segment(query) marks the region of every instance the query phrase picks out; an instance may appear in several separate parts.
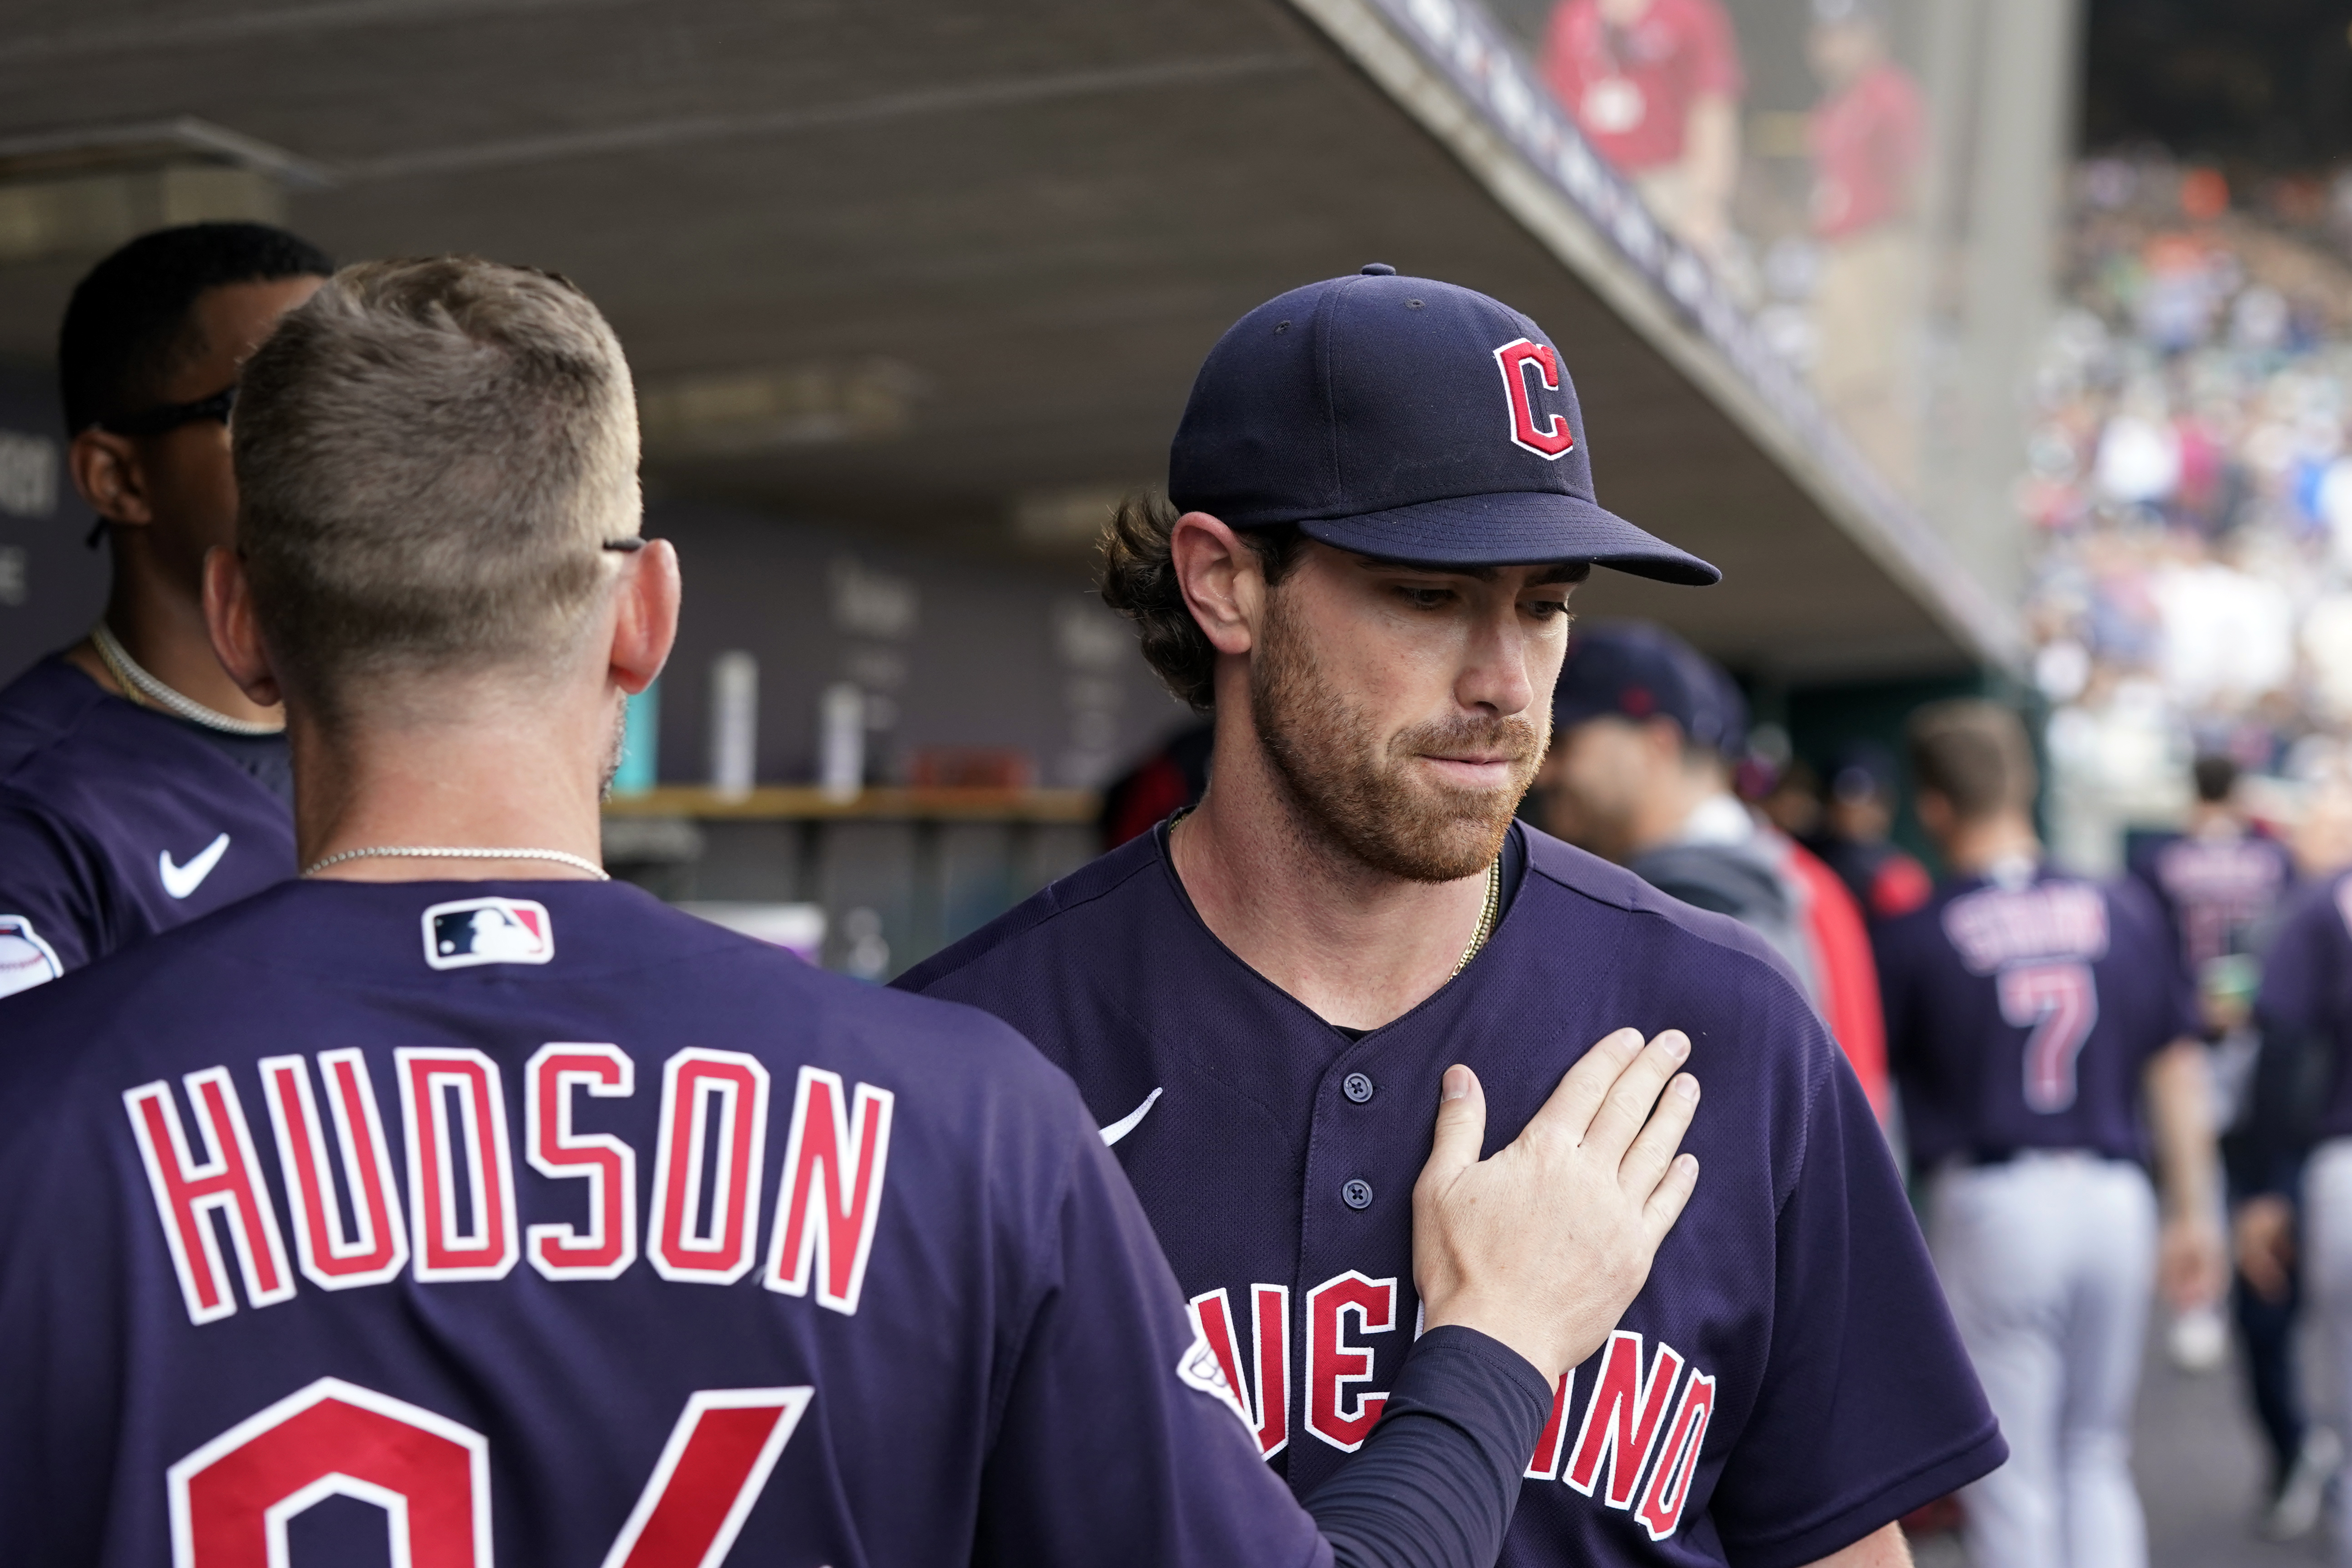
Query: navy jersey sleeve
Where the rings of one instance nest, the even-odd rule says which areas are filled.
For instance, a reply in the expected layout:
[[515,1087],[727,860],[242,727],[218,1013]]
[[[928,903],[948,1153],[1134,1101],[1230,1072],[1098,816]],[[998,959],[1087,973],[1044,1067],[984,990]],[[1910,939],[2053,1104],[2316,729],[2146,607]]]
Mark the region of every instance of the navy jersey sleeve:
[[1408,1362],[1383,1422],[1355,1463],[1318,1491],[1304,1510],[1261,1458],[1213,1357],[1190,1329],[1172,1278],[1128,1184],[1105,1148],[1091,1142],[1073,1163],[1042,1294],[1028,1326],[988,1461],[975,1563],[1313,1564],[1315,1568],[1484,1568],[1495,1559],[1518,1493],[1518,1469],[1548,1415],[1552,1389],[1517,1353],[1471,1330],[1433,1330]]
[[1874,1114],[1853,1073],[1841,1060],[1831,1063],[1807,1118],[1805,1150],[1798,1178],[1779,1215],[1769,1374],[1711,1503],[1714,1518],[1731,1560],[1747,1568],[1797,1568],[1833,1552],[1998,1467],[2008,1453],[1956,1331]]
[[2168,920],[2166,905],[2140,881],[2126,878],[2109,889],[2116,942],[2130,954],[2131,967],[2151,979],[2155,1013],[2146,1043],[2151,1055],[2182,1038],[2196,1039],[2204,1035],[2196,982],[2180,960],[2179,942]]
[[2301,899],[2282,921],[2265,954],[2255,1013],[2266,1031],[2312,1031],[2325,1027],[2326,962],[2334,927],[2340,920],[2332,893],[2325,889]]
[[1261,1460],[1217,1380],[1213,1358],[1196,1354],[1177,1289],[1139,1208],[1108,1152],[1097,1144],[1073,1155],[1040,1281],[988,1460],[973,1562],[983,1565],[1066,1563],[1312,1564],[1331,1561],[1312,1523]]
[[1906,1064],[1914,1031],[1911,1026],[1916,968],[1913,956],[1918,925],[1926,917],[1916,913],[1873,924],[1871,937],[1885,1030],[1885,1046],[1889,1070],[1896,1070]]
[[[7,791],[0,791],[0,921],[17,921],[7,932],[25,947],[23,984],[9,984],[8,973],[0,973],[0,995],[55,975],[45,972],[28,980],[34,970],[60,971],[79,968],[110,949],[109,915],[99,889],[104,885],[94,858],[75,837],[29,803]],[[52,962],[42,965],[37,955],[44,948]],[[16,944],[0,942],[13,954]]]

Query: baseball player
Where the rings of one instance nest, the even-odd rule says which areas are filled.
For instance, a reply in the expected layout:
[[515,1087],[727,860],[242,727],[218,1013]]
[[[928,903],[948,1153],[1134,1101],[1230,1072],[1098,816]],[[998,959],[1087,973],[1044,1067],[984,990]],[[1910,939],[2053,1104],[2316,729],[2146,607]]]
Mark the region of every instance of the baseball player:
[[43,660],[0,692],[0,995],[24,988],[253,893],[292,874],[291,774],[280,715],[251,702],[220,668],[204,633],[198,571],[205,550],[230,541],[236,508],[226,426],[241,362],[285,311],[307,299],[332,266],[318,249],[281,229],[224,222],[165,229],[132,241],[99,264],[75,289],[60,333],[59,364],[73,480],[112,543],[113,578],[104,616],[87,640]]
[[[2146,1562],[2145,1525],[2128,1468],[2129,1426],[2152,1277],[2182,1306],[2213,1300],[2222,1271],[2205,1065],[2160,913],[2137,882],[2093,883],[2049,868],[2029,816],[2037,784],[2030,747],[2017,717],[1990,702],[1965,699],[1921,710],[1909,733],[1916,809],[1950,873],[1925,906],[1876,930],[1890,1051],[1914,1160],[1928,1178],[1928,1242],[1962,1335],[2011,1446],[2011,1462],[1963,1495],[1971,1561],[2010,1568],[2132,1568]],[[2163,1179],[2163,1220],[2141,1162],[2153,1152]]]
[[2238,769],[2225,755],[2198,756],[2192,766],[2193,802],[2183,832],[2127,835],[2126,868],[2153,892],[2172,930],[2179,963],[2198,995],[2205,1037],[2215,1043],[2214,1064],[2223,1100],[2234,1102],[2221,1143],[2225,1182],[2244,1263],[2233,1271],[2230,1293],[2248,1394],[2270,1453],[2263,1532],[2278,1540],[2306,1535],[2317,1523],[2326,1488],[2342,1459],[2340,1442],[2331,1430],[2306,1420],[2296,1346],[2300,1279],[2292,1250],[2262,1245],[2291,1232],[2293,1180],[2265,1167],[2264,1139],[2254,1127],[2264,1094],[2297,1086],[2267,1084],[2256,1072],[2259,1035],[2251,1019],[2270,931],[2296,879],[2293,855],[2283,842],[2255,831],[2237,796]]
[[[639,537],[635,409],[618,342],[583,296],[549,275],[451,258],[350,268],[293,315],[248,365],[235,447],[243,510],[235,546],[207,557],[206,611],[226,666],[256,704],[285,703],[298,766],[303,877],[0,1006],[0,1530],[11,1563],[201,1567],[373,1559],[430,1568],[524,1564],[906,1563],[1475,1564],[1492,1561],[1558,1373],[1603,1340],[1696,1177],[1674,1151],[1696,1097],[1668,1084],[1679,1051],[1613,1037],[1568,1077],[1528,1139],[1482,1163],[1483,1100],[1467,1068],[1451,1068],[1414,1232],[1432,1324],[1360,1460],[1305,1513],[1269,1475],[1126,1186],[1068,1080],[986,1016],[839,980],[608,882],[595,864],[599,794],[624,697],[653,680],[677,627],[676,555]],[[1396,1092],[1428,1106],[1436,1074]]]
[[1954,1333],[1871,1109],[1814,1012],[1760,938],[1512,819],[1544,751],[1571,587],[1598,562],[1671,583],[1708,584],[1716,571],[1596,504],[1580,415],[1562,358],[1537,323],[1479,293],[1377,266],[1286,293],[1242,317],[1208,355],[1171,448],[1169,501],[1138,497],[1120,512],[1108,547],[1104,595],[1138,621],[1145,653],[1178,696],[1214,710],[1215,769],[1200,806],[1088,865],[901,978],[906,987],[997,1012],[1070,1072],[1123,1163],[1270,1463],[1308,1496],[1371,1431],[1424,1309],[1410,1270],[1408,1196],[1424,1145],[1411,1086],[1453,1059],[1478,1069],[1500,1130],[1516,1127],[1590,1040],[1613,1027],[1685,1031],[1708,1094],[1689,1135],[1707,1183],[1607,1347],[1560,1380],[1502,1560],[1513,1564],[1900,1563],[1899,1516],[2000,1463],[2003,1447]]
[[1747,742],[1747,702],[1727,673],[1663,626],[1625,621],[1581,629],[1575,636],[1552,697],[1553,743],[1533,789],[1541,825],[1571,843],[1626,866],[1643,879],[1686,903],[1731,916],[1759,932],[1787,963],[1831,1030],[1883,1121],[1888,1107],[1881,1005],[1866,928],[1858,908],[1836,876],[1796,842],[1757,816],[1731,790],[1733,765]]
[[[2352,1382],[2352,872],[2338,869],[2313,878],[2289,898],[2264,953],[2255,1016],[2262,1039],[2250,1121],[2232,1159],[2238,1179],[2237,1249],[2249,1281],[2278,1302],[2290,1332],[2296,1278],[2331,1347],[2342,1393]],[[2309,1491],[2309,1471],[2316,1468],[2324,1483],[2336,1479],[2343,1451],[2331,1432],[2309,1427],[2264,1521],[2277,1534],[2296,1533],[2282,1526],[2312,1522],[2308,1507],[2286,1508],[2293,1493]],[[2352,1521],[2338,1512],[2339,1557],[2352,1560]]]

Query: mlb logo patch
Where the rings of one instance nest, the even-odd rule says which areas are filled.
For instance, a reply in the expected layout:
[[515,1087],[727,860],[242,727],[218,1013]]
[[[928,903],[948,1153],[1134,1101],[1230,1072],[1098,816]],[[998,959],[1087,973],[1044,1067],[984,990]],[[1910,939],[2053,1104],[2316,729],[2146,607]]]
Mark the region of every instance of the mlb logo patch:
[[0,997],[58,978],[63,969],[53,949],[37,934],[29,920],[18,915],[0,915]]
[[535,901],[497,896],[434,905],[423,911],[423,930],[425,960],[434,970],[447,970],[490,963],[547,963],[553,956],[551,924],[547,908]]

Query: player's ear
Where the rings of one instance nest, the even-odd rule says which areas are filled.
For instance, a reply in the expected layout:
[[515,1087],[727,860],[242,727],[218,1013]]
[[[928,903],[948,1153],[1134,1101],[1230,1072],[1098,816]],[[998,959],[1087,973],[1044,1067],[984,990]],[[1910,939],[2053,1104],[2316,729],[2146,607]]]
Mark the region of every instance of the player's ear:
[[609,669],[612,681],[633,696],[648,687],[660,672],[674,645],[680,614],[682,585],[675,548],[667,540],[649,540],[642,549],[619,556],[620,569]]
[[1240,655],[1249,652],[1266,586],[1257,554],[1223,521],[1202,511],[1183,513],[1175,525],[1170,539],[1171,563],[1188,607],[1213,647],[1221,654]]
[[92,510],[111,523],[143,526],[153,520],[144,489],[144,476],[136,444],[129,438],[92,426],[77,433],[68,447],[68,466],[77,490]]
[[1956,815],[1949,800],[1939,792],[1923,787],[1916,791],[1914,802],[1915,814],[1930,837],[1939,841],[1948,836],[1956,820]]
[[204,605],[206,626],[212,645],[223,667],[250,700],[265,706],[278,705],[284,698],[271,667],[253,609],[249,583],[242,557],[232,548],[215,546],[206,552],[203,568]]

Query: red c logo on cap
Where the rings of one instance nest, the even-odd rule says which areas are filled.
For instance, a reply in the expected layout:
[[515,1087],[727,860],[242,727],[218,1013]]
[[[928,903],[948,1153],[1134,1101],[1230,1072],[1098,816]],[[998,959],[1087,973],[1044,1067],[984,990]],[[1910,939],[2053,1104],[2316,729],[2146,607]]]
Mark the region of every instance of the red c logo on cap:
[[1545,427],[1537,426],[1527,373],[1531,366],[1540,371],[1544,388],[1558,392],[1561,384],[1554,348],[1521,337],[1493,351],[1504,380],[1511,416],[1513,443],[1548,460],[1556,460],[1574,447],[1574,438],[1564,419],[1557,414],[1548,415]]

